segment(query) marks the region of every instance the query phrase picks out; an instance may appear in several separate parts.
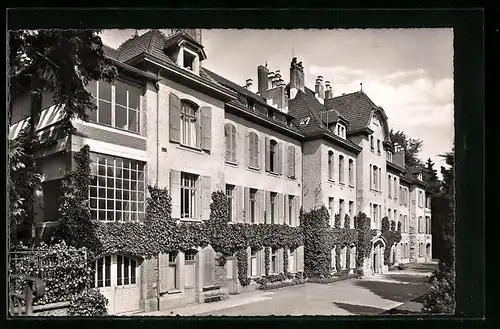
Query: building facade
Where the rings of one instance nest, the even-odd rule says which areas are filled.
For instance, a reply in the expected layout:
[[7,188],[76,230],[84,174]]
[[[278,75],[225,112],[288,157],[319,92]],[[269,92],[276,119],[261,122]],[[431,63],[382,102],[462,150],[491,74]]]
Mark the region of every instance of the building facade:
[[[334,97],[330,84],[318,76],[314,91],[305,86],[303,67],[294,57],[290,66],[290,82],[283,81],[279,70],[271,71],[262,65],[257,68],[258,81],[255,89],[250,79],[242,86],[204,68],[202,63],[206,58],[200,30],[173,30],[167,35],[157,30],[152,30],[140,36],[136,35],[116,49],[105,46],[105,53],[119,69],[119,75],[112,84],[95,80],[88,87],[97,104],[97,111],[91,113],[89,122],[73,121],[78,133],[60,139],[57,130],[62,112],[51,104],[52,95],[43,95],[42,112],[37,129],[41,136],[54,136],[59,142],[37,156],[44,177],[43,192],[39,196],[42,205],[36,212],[37,229],[40,236],[48,236],[57,222],[58,199],[63,171],[73,165],[72,155],[86,145],[90,146],[92,178],[89,197],[92,219],[104,221],[140,221],[144,219],[148,185],[168,186],[172,199],[172,217],[180,221],[197,223],[209,219],[212,191],[223,190],[228,198],[231,221],[235,223],[263,224],[270,223],[298,226],[300,207],[307,211],[324,205],[329,209],[332,227],[334,215],[341,215],[341,226],[354,227],[354,215],[364,211],[371,219],[371,228],[380,232],[372,241],[372,249],[365,265],[365,274],[379,273],[388,269],[383,260],[383,248],[393,248],[393,260],[401,262],[421,262],[431,259],[430,211],[429,194],[418,170],[405,166],[404,151],[391,143],[387,116],[382,108],[375,105],[363,91]],[[110,299],[110,313],[165,309],[203,301],[205,289],[215,284],[215,251],[209,247],[182,250],[147,260],[119,254],[107,255],[95,261],[95,285]],[[270,253],[270,273],[283,273],[284,252],[288,255],[288,272],[303,271],[303,246],[295,250],[273,249]],[[13,98],[13,115],[8,138],[14,139],[27,121],[29,98],[22,93]],[[381,221],[386,216],[401,227],[402,241],[389,247],[380,235]],[[243,289],[238,282],[236,259],[229,257],[224,269],[226,278],[222,285],[228,292],[237,293]],[[248,275],[254,278],[264,275],[265,252],[248,249]],[[345,264],[345,253],[352,252],[351,263],[341,266],[355,268],[355,247],[341,252]]]

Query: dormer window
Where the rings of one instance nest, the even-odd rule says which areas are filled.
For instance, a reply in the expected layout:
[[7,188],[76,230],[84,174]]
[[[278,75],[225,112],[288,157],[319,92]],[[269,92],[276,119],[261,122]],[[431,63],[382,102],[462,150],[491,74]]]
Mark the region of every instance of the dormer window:
[[374,114],[372,118],[373,124],[378,125],[379,125],[379,120],[377,116],[377,115]]
[[420,173],[418,174],[418,178],[421,182],[423,180],[423,176],[422,173]]
[[193,70],[193,65],[196,57],[197,56],[186,51],[185,50],[183,56],[184,56],[183,60],[183,64],[184,68],[186,68],[190,70]]
[[337,136],[344,138],[346,138],[346,130],[345,126],[339,123],[338,123],[336,127],[336,131],[335,132]]
[[387,159],[389,162],[393,162],[393,153],[389,151],[387,153]]
[[268,109],[267,114],[269,118],[274,118],[274,111],[270,109]]

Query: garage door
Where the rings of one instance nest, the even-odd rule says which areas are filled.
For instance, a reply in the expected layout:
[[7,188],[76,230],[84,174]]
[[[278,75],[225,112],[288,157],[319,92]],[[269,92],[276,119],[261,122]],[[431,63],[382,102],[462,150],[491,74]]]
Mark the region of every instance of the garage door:
[[119,255],[108,255],[95,261],[95,285],[109,301],[108,308],[109,314],[115,314],[135,311],[139,309],[139,263],[137,259],[130,257]]

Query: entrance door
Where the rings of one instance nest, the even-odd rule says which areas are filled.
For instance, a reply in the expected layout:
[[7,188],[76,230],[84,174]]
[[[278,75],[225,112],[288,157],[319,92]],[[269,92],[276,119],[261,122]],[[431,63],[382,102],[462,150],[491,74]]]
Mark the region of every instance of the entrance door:
[[431,245],[428,243],[426,246],[426,260],[429,261],[431,260]]
[[187,304],[195,303],[197,302],[196,293],[196,260],[197,250],[188,250],[185,254],[185,293],[187,300]]
[[108,300],[108,314],[115,314],[135,311],[139,309],[139,264],[137,260],[131,257],[119,255],[108,255],[95,261],[95,285]]

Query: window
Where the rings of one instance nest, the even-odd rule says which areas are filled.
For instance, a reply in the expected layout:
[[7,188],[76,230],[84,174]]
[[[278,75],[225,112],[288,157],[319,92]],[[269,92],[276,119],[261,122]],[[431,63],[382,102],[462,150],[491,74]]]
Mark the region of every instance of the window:
[[141,162],[133,160],[94,153],[90,153],[91,167],[91,179],[89,192],[90,198],[91,218],[103,221],[117,221],[121,222],[130,221],[141,221],[144,219],[145,205],[145,164]]
[[345,126],[341,124],[337,124],[337,130],[336,134],[340,137],[345,138]]
[[271,259],[271,264],[270,268],[272,273],[276,273],[278,272],[277,255],[278,249],[276,248],[272,248]]
[[423,177],[422,173],[420,173],[418,174],[418,178],[421,182],[423,178]]
[[408,243],[405,243],[405,258],[409,258],[409,248]]
[[339,212],[341,223],[341,227],[343,227],[344,226],[345,216],[344,200],[342,199],[340,199],[339,202]]
[[181,103],[181,123],[180,127],[181,133],[181,143],[187,146],[195,147],[199,147],[198,139],[198,135],[199,131],[198,126],[199,126],[197,118],[197,107],[193,104],[189,102],[183,101]]
[[[397,221],[397,211],[395,208],[393,212],[394,212],[394,221]],[[397,227],[394,228],[397,229]]]
[[177,259],[178,253],[176,252],[172,252],[168,254],[169,258],[168,279],[168,290],[179,289],[177,270]]
[[403,217],[401,213],[399,216],[399,225],[401,225],[401,231],[404,232],[404,228]]
[[374,150],[374,140],[373,136],[370,136],[370,148],[373,153]]
[[377,228],[379,228],[379,216],[378,216],[379,214],[378,205],[374,204],[373,207],[373,217],[376,229]]
[[401,186],[399,188],[400,201],[400,205],[404,204],[403,203],[403,190]]
[[255,250],[251,250],[251,256],[250,267],[250,271],[251,277],[255,277],[258,275],[257,272],[257,263],[258,265],[257,258],[257,251]]
[[369,176],[370,180],[370,189],[373,189],[374,185],[373,178],[373,168],[372,164],[368,165],[370,166]]
[[393,153],[389,151],[387,153],[387,159],[389,162],[393,162]]
[[392,184],[391,175],[388,175],[388,197],[391,198],[392,198]]
[[426,216],[426,234],[431,234],[431,218],[428,216]]
[[405,228],[405,233],[408,233],[409,229],[409,227],[408,216],[406,215],[404,216]]
[[210,285],[214,283],[215,276],[215,272],[214,263],[215,253],[212,248],[205,248],[203,257],[204,263],[204,268],[203,275],[204,273],[203,283],[206,287],[206,285]]
[[334,153],[331,151],[329,151],[328,154],[328,175],[329,180],[333,180],[334,178]]
[[88,111],[90,121],[138,133],[140,132],[140,100],[141,92],[140,88],[128,84],[116,79],[114,85],[108,83],[104,81],[94,81],[89,84],[88,88],[94,99],[97,109],[96,111]]
[[197,187],[196,185],[198,176],[182,172],[181,175],[181,218],[188,218],[192,219],[196,218],[196,207]]
[[373,188],[374,190],[378,190],[379,187],[378,186],[379,179],[378,178],[378,170],[377,166],[373,166],[372,168],[373,174]]
[[194,65],[193,65],[195,61],[196,55],[193,54],[185,50],[185,48],[184,47],[183,56],[183,67],[190,70],[193,70]]
[[270,195],[270,209],[271,213],[270,215],[271,220],[271,224],[274,224],[275,222],[275,217],[277,216],[276,209],[277,204],[276,206],[277,193],[273,192],[271,192]]
[[418,199],[418,203],[419,207],[421,207],[422,209],[423,205],[423,192],[421,191],[419,191]]
[[275,140],[271,140],[270,143],[270,152],[269,156],[270,162],[270,171],[273,172],[277,172],[277,162],[278,148],[277,143]]
[[111,256],[109,255],[98,259],[94,262],[94,271],[95,275],[94,280],[94,287],[107,287],[111,286]]
[[388,216],[389,222],[392,218],[392,211],[389,207],[388,212]]
[[256,196],[257,190],[255,189],[250,189],[249,197],[250,215],[249,213],[251,223],[255,223],[256,211]]
[[188,262],[193,262],[195,261],[195,257],[197,253],[195,250],[188,250],[187,252],[186,250],[185,257],[185,261]]
[[288,265],[288,272],[293,273],[297,272],[296,271],[296,261],[295,263],[296,255],[296,249],[291,249],[289,250]]
[[254,132],[250,132],[249,137],[249,158],[250,156],[249,162],[249,166],[253,167],[254,168],[259,168],[259,142],[258,135]]
[[394,199],[397,200],[397,186],[398,186],[397,182],[397,178],[395,176],[394,178]]
[[330,197],[329,196],[328,206],[330,218],[330,225],[333,226],[334,220],[334,214],[335,216],[334,209],[334,198]]
[[352,223],[354,219],[354,203],[353,201],[349,201],[349,214],[351,222]]
[[236,163],[236,128],[231,124],[226,124],[225,126],[225,130],[226,152],[226,161]]
[[382,187],[382,175],[381,168],[378,168],[379,172],[378,173],[378,190],[381,191]]
[[373,122],[375,125],[379,125],[379,120],[377,116],[377,115],[374,114],[373,117]]
[[419,257],[423,257],[423,253],[424,249],[423,244],[421,241],[419,244]]
[[293,221],[294,213],[293,208],[294,210],[294,197],[292,196],[288,196],[288,222],[290,226],[292,225]]
[[235,186],[226,184],[226,194],[228,202],[228,207],[229,221],[231,221],[233,220],[232,216],[233,210],[233,195],[234,187]]
[[339,155],[339,183],[344,183],[344,157],[341,155]]
[[352,159],[349,159],[349,177],[349,184],[350,186],[354,186],[354,167],[353,169],[354,163]]
[[426,198],[426,203],[425,207],[427,208],[431,208],[431,198],[432,197],[428,196]]
[[377,139],[377,154],[379,155],[381,154],[380,141],[381,140]]

